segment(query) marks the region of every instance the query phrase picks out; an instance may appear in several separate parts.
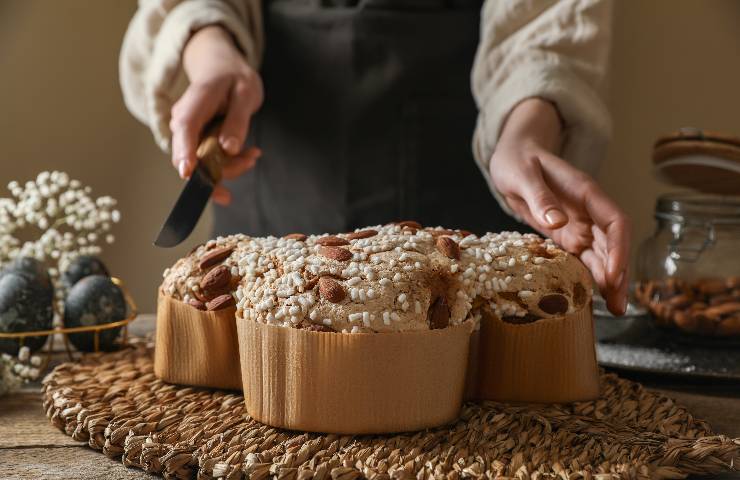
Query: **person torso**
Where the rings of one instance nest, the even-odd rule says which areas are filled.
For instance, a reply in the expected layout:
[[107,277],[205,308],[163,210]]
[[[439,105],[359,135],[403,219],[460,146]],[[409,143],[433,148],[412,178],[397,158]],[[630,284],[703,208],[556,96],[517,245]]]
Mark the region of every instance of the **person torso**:
[[481,0],[277,0],[264,3],[266,48],[261,72],[265,86],[265,103],[254,119],[250,140],[265,152],[253,171],[228,184],[236,192],[233,206],[216,209],[215,224],[217,233],[241,232],[256,235],[280,235],[297,231],[305,233],[338,232],[400,219],[414,219],[425,225],[442,225],[480,231],[511,229],[517,225],[499,209],[471,156],[471,139],[477,113],[470,91],[470,72],[477,43]]

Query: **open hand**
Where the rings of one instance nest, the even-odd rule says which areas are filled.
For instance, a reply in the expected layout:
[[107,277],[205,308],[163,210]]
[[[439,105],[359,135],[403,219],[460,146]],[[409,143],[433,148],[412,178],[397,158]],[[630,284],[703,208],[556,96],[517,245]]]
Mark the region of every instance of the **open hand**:
[[[490,171],[493,183],[513,211],[535,229],[554,240],[568,251],[578,256],[590,270],[611,312],[618,315],[623,314],[626,308],[628,281],[627,271],[631,228],[628,218],[591,177],[552,153],[557,150],[559,141],[559,121],[553,106],[541,100],[531,99],[517,106],[508,119],[490,162]],[[557,123],[557,136],[551,134],[553,121]],[[531,123],[526,115],[536,115]],[[551,112],[543,112],[541,108],[549,108]],[[540,129],[548,132],[542,135]]]

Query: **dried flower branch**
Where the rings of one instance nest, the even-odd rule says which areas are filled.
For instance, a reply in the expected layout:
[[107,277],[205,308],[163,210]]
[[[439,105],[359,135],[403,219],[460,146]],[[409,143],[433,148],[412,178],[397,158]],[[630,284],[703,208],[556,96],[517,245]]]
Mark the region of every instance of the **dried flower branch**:
[[19,351],[17,359],[7,354],[0,355],[0,396],[15,392],[23,383],[36,380],[40,375],[41,357],[35,355],[31,357],[29,348],[24,346]]
[[[30,256],[47,263],[58,299],[62,298],[65,292],[60,281],[60,275],[74,258],[80,255],[99,255],[102,249],[100,245],[103,241],[109,244],[114,242],[115,238],[110,232],[112,225],[120,220],[120,212],[115,208],[117,201],[109,196],[92,198],[90,186],[83,186],[78,180],[70,179],[68,174],[58,171],[38,173],[35,180],[26,182],[22,187],[16,180],[7,184],[13,198],[0,198],[0,267],[17,257]],[[19,235],[27,227],[37,227],[42,233],[33,240],[21,242]]]

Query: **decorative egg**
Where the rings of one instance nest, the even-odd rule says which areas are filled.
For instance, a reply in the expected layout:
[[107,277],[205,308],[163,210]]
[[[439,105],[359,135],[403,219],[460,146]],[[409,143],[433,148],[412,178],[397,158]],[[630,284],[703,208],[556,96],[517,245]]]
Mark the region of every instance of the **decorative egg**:
[[72,260],[67,268],[62,275],[62,283],[67,289],[71,289],[78,281],[85,277],[92,275],[99,275],[110,276],[107,268],[99,258],[93,256],[81,255]]
[[54,316],[53,310],[54,308],[54,285],[51,280],[51,277],[44,263],[32,257],[20,257],[9,263],[0,273],[0,277],[7,273],[15,273],[23,276],[29,279],[34,286],[38,289],[39,302],[45,304],[52,303],[52,320]]
[[[0,273],[0,332],[11,333],[51,329],[53,318],[53,290],[49,284],[44,283],[44,278],[11,270]],[[16,356],[22,342],[18,339],[0,339],[0,351]],[[40,349],[46,342],[48,336],[36,336],[23,339],[22,345],[27,346],[33,351]]]
[[4,268],[0,273],[0,277],[8,273],[13,273],[20,274],[34,280],[39,287],[45,290],[51,290],[53,295],[53,287],[48,270],[42,262],[32,257],[21,257],[15,259]]
[[[79,280],[70,290],[65,301],[64,316],[64,327],[72,327],[101,325],[122,320],[126,317],[126,304],[123,293],[119,287],[113,283],[109,277],[101,275],[90,275]],[[76,348],[82,351],[95,351],[94,340],[95,332],[69,333],[69,339]],[[122,327],[117,327],[99,331],[99,350],[108,351],[115,349],[115,341]]]

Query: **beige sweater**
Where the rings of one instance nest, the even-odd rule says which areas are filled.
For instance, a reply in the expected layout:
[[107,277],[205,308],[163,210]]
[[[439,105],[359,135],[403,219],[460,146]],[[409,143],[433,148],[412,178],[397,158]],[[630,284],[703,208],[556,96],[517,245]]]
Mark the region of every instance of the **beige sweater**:
[[[546,98],[556,104],[566,124],[566,138],[562,155],[575,166],[590,173],[594,172],[603,156],[610,131],[610,118],[602,97],[604,78],[606,74],[610,35],[611,0],[486,0],[482,11],[481,36],[472,73],[472,90],[479,109],[479,117],[473,137],[473,154],[489,184],[488,164],[507,114],[520,101],[535,96]],[[181,60],[182,51],[192,32],[205,25],[220,24],[230,30],[251,66],[259,68],[265,39],[263,34],[261,0],[139,0],[139,8],[130,24],[123,43],[120,59],[120,80],[126,105],[137,118],[150,127],[159,146],[168,151],[171,134],[169,124],[171,108],[187,86]],[[499,201],[506,207],[499,195],[492,189]]]

